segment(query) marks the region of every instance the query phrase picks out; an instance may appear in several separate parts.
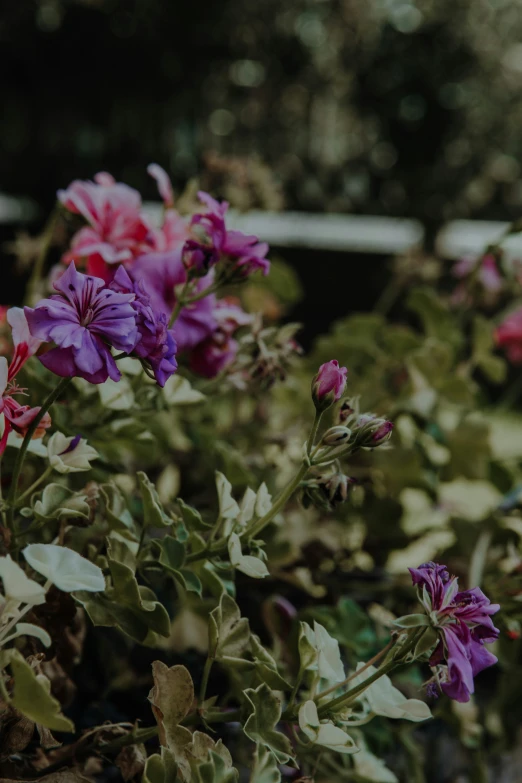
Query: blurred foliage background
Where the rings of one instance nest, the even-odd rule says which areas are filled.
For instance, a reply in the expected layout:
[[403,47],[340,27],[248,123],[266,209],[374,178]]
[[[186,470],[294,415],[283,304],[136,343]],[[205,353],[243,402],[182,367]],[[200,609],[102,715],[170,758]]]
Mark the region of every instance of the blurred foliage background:
[[[522,205],[521,152],[522,19],[518,0],[293,0],[283,3],[272,0],[202,0],[198,3],[177,3],[166,0],[20,0],[2,5],[0,25],[3,121],[0,130],[0,190],[33,198],[44,208],[50,207],[56,188],[105,168],[152,198],[156,193],[145,173],[145,164],[154,159],[171,171],[178,186],[205,167],[218,178],[228,171],[239,195],[242,178],[253,176],[257,184],[249,203],[238,205],[323,211],[343,211],[420,217],[428,228],[452,217],[508,218],[518,216]],[[277,179],[276,183],[259,165],[245,162],[254,156],[266,163]]]

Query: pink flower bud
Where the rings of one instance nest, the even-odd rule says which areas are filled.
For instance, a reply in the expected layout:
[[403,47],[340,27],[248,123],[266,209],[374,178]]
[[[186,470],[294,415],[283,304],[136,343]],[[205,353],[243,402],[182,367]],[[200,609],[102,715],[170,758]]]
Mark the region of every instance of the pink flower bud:
[[347,371],[346,367],[339,367],[338,360],[333,360],[321,365],[317,374],[312,381],[312,397],[317,410],[324,411],[334,403],[340,399],[345,390]]

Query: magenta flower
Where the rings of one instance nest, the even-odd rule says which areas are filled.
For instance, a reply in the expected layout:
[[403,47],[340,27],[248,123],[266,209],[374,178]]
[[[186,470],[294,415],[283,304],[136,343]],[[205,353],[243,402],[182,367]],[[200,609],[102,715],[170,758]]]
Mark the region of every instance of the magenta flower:
[[317,409],[324,410],[340,399],[344,392],[346,384],[347,368],[343,367],[339,367],[339,362],[335,359],[321,365],[317,374],[312,381],[312,396]]
[[238,348],[238,343],[232,336],[239,327],[251,324],[252,316],[247,313],[232,300],[227,299],[217,301],[213,313],[217,323],[217,327],[211,335],[197,345],[190,354],[190,367],[195,373],[208,378],[215,377],[234,361]]
[[495,335],[496,344],[500,347],[504,349],[509,360],[514,364],[522,364],[522,308],[517,310],[505,319],[496,330]]
[[[0,441],[0,455],[5,450],[9,433],[13,430],[23,436],[28,428],[40,411],[40,407],[31,407],[27,405],[22,405],[14,398],[25,393],[24,389],[18,387],[14,381],[16,376],[27,360],[34,355],[40,346],[41,342],[30,335],[28,325],[23,311],[19,308],[12,308],[7,311],[7,321],[11,327],[14,346],[14,352],[13,357],[9,365],[5,356],[0,357],[0,413],[4,419],[4,428],[2,437]],[[49,414],[45,414],[36,431],[34,437],[41,437],[52,422]]]
[[451,578],[445,566],[431,562],[409,569],[414,583],[419,589],[419,597],[433,625],[439,635],[439,642],[430,660],[435,675],[435,681],[445,694],[459,702],[467,702],[474,691],[474,677],[481,671],[497,662],[496,658],[484,645],[495,640],[499,634],[490,617],[500,609],[499,604],[492,604],[479,587],[459,592],[457,577]]
[[79,258],[87,258],[87,272],[101,275],[104,279],[108,279],[108,271],[105,265],[129,261],[150,247],[150,236],[151,228],[141,212],[141,197],[137,191],[122,183],[116,183],[111,175],[103,172],[94,176],[95,182],[76,180],[65,190],[58,191],[58,199],[68,210],[83,217],[89,225],[77,231],[72,240],[70,252],[64,258],[66,263]]
[[163,222],[160,228],[151,228],[150,238],[151,249],[157,252],[164,252],[170,250],[181,250],[184,243],[189,237],[189,229],[187,221],[174,209],[174,195],[172,185],[168,174],[157,164],[152,163],[147,167],[147,171],[156,181],[159,193],[164,203],[164,211]]
[[25,311],[31,335],[41,341],[54,342],[57,346],[39,357],[42,364],[56,374],[63,377],[80,376],[92,383],[103,383],[108,377],[117,382],[122,376],[111,353],[111,346],[128,354],[132,352],[139,338],[136,322],[136,312],[133,306],[134,294],[118,293],[106,287],[103,280],[77,272],[73,262],[66,271],[53,285],[59,293],[39,302],[34,309],[26,307]]
[[220,203],[204,192],[199,192],[198,197],[207,207],[207,211],[193,215],[190,225],[191,236],[184,244],[182,256],[184,266],[192,273],[204,274],[220,262],[226,267],[227,277],[231,277],[234,272],[243,278],[260,269],[265,276],[270,270],[270,263],[265,257],[269,249],[267,243],[260,243],[257,237],[246,235],[239,231],[227,230],[225,216],[229,206],[227,202]]
[[[187,273],[181,261],[181,251],[173,251],[165,253],[153,253],[140,257],[128,271],[134,280],[142,280],[150,298],[151,306],[155,312],[163,312],[169,319],[176,302],[175,287],[185,284],[187,277]],[[218,325],[213,313],[217,299],[211,294],[194,303],[183,308],[174,325],[173,332],[178,348],[178,352],[183,352],[191,349],[212,334]],[[203,291],[211,285],[213,276],[206,276],[196,282],[195,293]]]
[[175,358],[176,344],[173,333],[167,326],[167,318],[164,312],[155,313],[152,308],[150,297],[145,288],[143,281],[133,282],[124,268],[120,265],[109,287],[112,291],[125,294],[131,294],[135,296],[132,305],[136,313],[136,322],[138,333],[138,341],[134,347],[133,354],[149,365],[159,385],[163,387],[168,379],[177,369],[177,363]]

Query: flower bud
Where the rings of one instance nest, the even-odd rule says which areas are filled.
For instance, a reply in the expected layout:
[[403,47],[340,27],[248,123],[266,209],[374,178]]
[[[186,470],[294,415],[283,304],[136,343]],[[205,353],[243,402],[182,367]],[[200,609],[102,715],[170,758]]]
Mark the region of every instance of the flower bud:
[[339,410],[338,417],[340,423],[343,424],[355,413],[355,409],[352,405],[352,400],[345,400],[341,405]]
[[307,508],[311,505],[327,511],[332,511],[340,504],[347,500],[349,487],[355,483],[355,480],[339,472],[323,475],[319,475],[313,480],[306,483],[303,488],[303,505]]
[[347,368],[339,366],[338,360],[332,360],[322,365],[321,365],[317,374],[312,381],[312,398],[317,411],[322,412],[329,408],[332,404],[340,399],[345,390],[347,372]]
[[327,430],[322,439],[322,445],[327,446],[338,446],[348,442],[352,434],[351,430],[347,427],[339,425]]
[[340,473],[335,473],[322,485],[328,497],[328,499],[332,507],[334,507],[346,501],[348,494],[348,490],[351,485],[355,483],[355,480]]
[[386,419],[376,417],[370,414],[364,414],[359,417],[355,430],[355,443],[358,447],[373,448],[380,446],[387,442],[391,437],[394,424]]

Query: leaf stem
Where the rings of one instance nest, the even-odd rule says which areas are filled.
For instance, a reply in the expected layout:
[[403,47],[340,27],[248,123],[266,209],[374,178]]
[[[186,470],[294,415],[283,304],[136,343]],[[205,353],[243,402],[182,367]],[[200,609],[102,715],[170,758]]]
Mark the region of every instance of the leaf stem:
[[334,692],[340,688],[345,686],[353,679],[361,674],[383,657],[393,646],[395,642],[395,639],[391,639],[388,644],[368,661],[359,669],[351,674],[343,681],[321,692],[316,696],[315,700],[318,701],[327,695]]
[[29,426],[19,451],[17,457],[13,470],[9,492],[7,498],[8,507],[7,520],[8,527],[13,531],[14,511],[17,500],[17,492],[20,475],[29,445],[33,436],[45,414],[47,413],[53,404],[67,387],[72,379],[68,377],[62,379],[48,396],[42,405],[39,412]]
[[322,416],[322,411],[316,411],[314,420],[307,443],[306,449],[308,457],[310,457],[320,423]]
[[17,506],[28,496],[32,494],[41,483],[52,473],[53,469],[50,464],[41,475],[37,478],[33,484],[20,495],[18,497],[15,504]]
[[199,694],[199,704],[201,705],[205,700],[209,677],[214,662],[214,658],[208,656],[205,663]]

